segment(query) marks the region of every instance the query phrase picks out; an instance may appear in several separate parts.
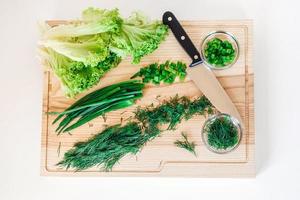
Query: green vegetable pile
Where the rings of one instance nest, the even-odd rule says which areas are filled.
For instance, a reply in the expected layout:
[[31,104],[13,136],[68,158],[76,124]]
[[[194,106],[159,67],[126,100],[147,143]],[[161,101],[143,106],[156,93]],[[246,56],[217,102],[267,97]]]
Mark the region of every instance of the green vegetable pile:
[[226,40],[222,41],[222,40],[218,38],[211,39],[213,40],[208,41],[205,47],[204,52],[207,62],[217,67],[222,67],[226,66],[230,64],[234,61],[236,54],[235,50],[233,46],[230,42]]
[[162,82],[169,84],[173,83],[178,76],[181,81],[185,79],[186,75],[186,64],[183,63],[179,61],[175,63],[175,62],[166,61],[166,62],[161,64],[155,63],[149,65],[145,67],[140,69],[140,71],[133,75],[131,78],[142,77],[142,82],[147,83],[151,82],[157,85],[161,83]]
[[160,135],[164,130],[161,125],[167,125],[167,130],[174,130],[177,124],[183,120],[187,120],[196,115],[203,115],[212,113],[213,107],[206,97],[202,96],[192,101],[187,97],[180,97],[176,96],[168,100],[163,102],[158,106],[151,106],[144,108],[138,108],[135,113],[133,120],[122,126],[120,125],[111,126],[84,142],[76,143],[73,148],[66,152],[62,161],[57,164],[58,166],[67,168],[73,168],[78,171],[86,169],[95,166],[101,166],[105,171],[109,171],[119,160],[129,153],[134,154],[138,153],[145,144]]
[[178,140],[173,143],[177,146],[177,147],[185,149],[190,152],[194,154],[195,156],[197,155],[195,150],[195,146],[196,146],[194,142],[192,142],[188,141],[188,139],[187,134],[183,133],[181,133],[182,137],[183,137],[183,141]]
[[[58,114],[58,116],[53,122],[54,125],[59,119],[63,118],[59,124],[56,130],[59,134],[63,132],[67,132],[72,130],[92,120],[97,117],[102,116],[106,113],[115,110],[128,107],[134,104],[135,101],[143,96],[142,91],[144,84],[136,80],[132,80],[115,84],[102,88],[91,93],[85,96],[77,101],[63,112],[51,112],[48,114]],[[72,123],[75,119],[76,121]]]
[[90,88],[98,83],[100,78],[103,77],[106,72],[120,63],[121,58],[112,52],[102,61],[97,64],[98,65],[93,67],[85,65],[81,62],[74,61],[67,57],[63,55],[56,52],[50,48],[44,48],[43,51],[44,58],[48,64],[59,78],[65,90],[65,92],[69,97],[73,97],[78,94]]
[[214,120],[206,126],[204,131],[207,133],[207,141],[210,146],[216,149],[222,149],[224,150],[231,147],[235,146],[238,142],[239,140],[238,131],[237,127],[236,127],[228,116],[223,116],[225,117],[218,118]]
[[109,10],[93,8],[89,8],[83,11],[80,21],[76,21],[69,24],[65,24],[51,27],[45,23],[42,32],[42,38],[40,42],[41,56],[51,68],[61,81],[67,96],[74,97],[78,94],[90,88],[99,82],[100,78],[104,76],[105,73],[119,64],[122,58],[128,56],[132,56],[132,62],[136,64],[140,62],[141,58],[157,49],[159,44],[163,41],[167,33],[167,27],[160,22],[156,21],[151,21],[139,13],[134,13],[128,18],[122,18],[119,13],[118,9]]

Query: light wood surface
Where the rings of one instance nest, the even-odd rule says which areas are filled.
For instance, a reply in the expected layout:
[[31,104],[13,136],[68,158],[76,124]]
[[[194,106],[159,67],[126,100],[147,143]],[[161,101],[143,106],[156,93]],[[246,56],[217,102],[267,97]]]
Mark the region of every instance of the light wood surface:
[[[126,156],[113,168],[112,172],[100,172],[97,167],[75,173],[72,169],[67,171],[56,166],[57,162],[62,159],[64,153],[72,147],[74,143],[85,140],[95,134],[101,132],[105,125],[112,125],[120,122],[121,117],[125,119],[131,115],[136,106],[144,106],[152,103],[157,104],[160,100],[168,98],[177,94],[188,96],[192,98],[198,97],[201,93],[189,78],[182,82],[177,82],[171,85],[162,85],[158,86],[148,85],[144,91],[144,96],[136,105],[129,108],[108,113],[106,122],[101,118],[96,119],[72,132],[72,135],[66,134],[57,136],[54,131],[56,127],[51,124],[55,116],[47,115],[48,111],[62,111],[76,100],[64,98],[58,79],[50,72],[45,70],[44,77],[43,114],[41,153],[41,174],[45,176],[175,176],[198,177],[255,177],[255,157],[254,103],[252,57],[252,21],[246,20],[237,21],[183,21],[182,24],[194,43],[199,47],[203,38],[212,31],[223,30],[232,33],[238,40],[240,47],[240,55],[235,65],[228,69],[215,71],[214,72],[239,111],[244,121],[244,129],[241,143],[237,149],[230,153],[221,155],[210,152],[205,146],[201,138],[201,129],[206,117],[196,117],[179,125],[177,130],[164,132],[162,136],[147,144],[136,156],[132,155]],[[130,58],[123,60],[119,66],[107,73],[98,85],[78,98],[95,89],[121,81],[129,79],[141,67],[154,62],[163,62],[167,60],[181,60],[189,64],[190,60],[186,54],[179,45],[171,32],[168,37],[154,53],[143,58],[139,65],[131,65]],[[173,145],[174,141],[180,138],[181,131],[186,131],[191,140],[195,141],[197,157]],[[61,21],[49,21],[50,26],[66,22]]]

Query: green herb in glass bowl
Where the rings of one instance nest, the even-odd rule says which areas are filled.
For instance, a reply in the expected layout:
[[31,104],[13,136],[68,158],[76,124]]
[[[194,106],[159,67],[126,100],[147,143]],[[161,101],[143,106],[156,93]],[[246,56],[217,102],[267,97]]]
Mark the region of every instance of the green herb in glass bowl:
[[219,32],[214,32],[208,35],[204,40],[202,44],[202,52],[201,52],[205,62],[208,66],[214,69],[222,69],[227,68],[233,65],[236,61],[238,57],[239,51],[238,44],[235,38],[230,34],[226,32],[218,31]]
[[234,118],[229,115],[225,114],[218,114],[208,119],[204,125],[202,132],[202,137],[204,142],[208,148],[210,150],[217,153],[226,153],[231,151],[237,147],[240,141],[242,133],[241,127],[238,121]]

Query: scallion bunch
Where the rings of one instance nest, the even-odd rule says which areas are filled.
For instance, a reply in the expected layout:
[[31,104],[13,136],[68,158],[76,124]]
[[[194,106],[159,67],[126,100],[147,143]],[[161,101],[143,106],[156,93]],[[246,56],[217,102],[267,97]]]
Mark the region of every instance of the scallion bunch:
[[56,130],[59,134],[63,132],[67,132],[72,130],[96,118],[97,117],[102,116],[106,113],[115,110],[125,108],[134,104],[135,100],[136,100],[142,97],[142,91],[144,84],[139,81],[135,80],[128,81],[122,82],[105,87],[95,91],[87,95],[80,99],[64,111],[62,112],[51,112],[48,114],[58,114],[58,117],[53,121],[53,125],[62,118]]

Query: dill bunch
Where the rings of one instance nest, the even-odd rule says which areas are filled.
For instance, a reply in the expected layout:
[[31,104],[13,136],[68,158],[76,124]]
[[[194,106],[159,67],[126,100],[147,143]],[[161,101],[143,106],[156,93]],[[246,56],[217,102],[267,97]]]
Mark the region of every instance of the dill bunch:
[[186,134],[182,132],[181,134],[183,138],[183,141],[177,140],[173,143],[177,146],[177,147],[185,149],[190,152],[194,154],[196,157],[197,155],[195,151],[195,143],[193,142],[188,141],[188,139],[187,134]]
[[169,130],[174,130],[177,124],[183,120],[187,120],[196,115],[203,115],[207,113],[212,113],[213,109],[211,104],[206,97],[202,96],[192,101],[187,97],[180,97],[176,96],[168,100],[164,101],[158,106],[151,105],[145,108],[137,108],[132,121],[122,126],[118,125],[111,126],[84,142],[76,143],[73,148],[66,152],[62,161],[61,161],[56,165],[67,168],[73,168],[78,171],[84,170],[94,166],[102,167],[103,171],[110,171],[117,162],[123,157],[128,154],[137,154],[146,143],[154,139],[164,131],[161,127],[161,125],[167,125]]
[[84,142],[79,142],[75,144],[73,148],[64,154],[64,158],[58,165],[66,167],[67,169],[71,167],[78,170],[82,170],[98,165],[98,166],[103,165],[104,170],[110,170],[120,158],[129,153],[136,154],[145,142],[146,142],[147,138],[142,135],[142,130],[140,126],[136,123],[130,123],[124,126],[117,125],[109,127],[100,134],[98,134]]

